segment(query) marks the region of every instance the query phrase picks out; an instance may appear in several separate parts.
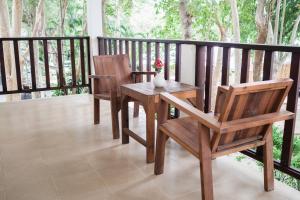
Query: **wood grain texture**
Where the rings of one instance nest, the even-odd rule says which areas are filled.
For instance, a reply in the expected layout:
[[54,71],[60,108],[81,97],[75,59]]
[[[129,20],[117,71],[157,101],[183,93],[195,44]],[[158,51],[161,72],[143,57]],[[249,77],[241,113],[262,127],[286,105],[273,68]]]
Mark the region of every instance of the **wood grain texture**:
[[[95,75],[90,75],[89,78],[94,80],[94,99],[100,99],[107,100],[111,101],[111,112],[112,122],[113,138],[118,140],[119,136],[119,124],[118,113],[121,109],[121,85],[133,83],[135,82],[135,77],[138,76],[150,74],[155,74],[150,72],[132,72],[130,66],[129,59],[128,55],[124,54],[122,55],[107,55],[95,56],[93,57],[95,69]],[[98,116],[100,112],[98,108],[99,103],[95,100],[96,102],[94,108],[94,120],[95,124],[99,122]]]
[[[280,111],[281,106],[289,91],[293,82],[291,79],[283,79],[283,80],[248,83],[227,87],[219,87],[216,105],[216,113],[211,113],[207,114],[201,111],[173,95],[166,93],[160,94],[160,104],[166,106],[169,104],[182,111],[188,115],[188,117],[160,121],[158,129],[159,136],[157,139],[157,145],[156,149],[158,157],[155,164],[155,174],[163,174],[165,141],[167,137],[171,138],[189,152],[200,160],[200,168],[202,199],[213,199],[212,159],[229,154],[263,146],[264,150],[264,183],[266,192],[274,189],[273,161],[273,155],[272,151],[273,147],[272,140],[271,127],[274,122],[286,120],[294,118],[294,113],[287,111]],[[159,111],[159,119],[166,115],[166,111]]]
[[[136,101],[143,106],[146,113],[146,160],[148,164],[154,161],[155,149],[155,114],[157,110],[157,106],[159,102],[159,97],[160,93],[165,92],[169,92],[177,96],[185,99],[189,98],[196,97],[196,92],[197,88],[193,86],[173,81],[166,81],[166,86],[162,88],[155,88],[152,82],[148,82],[122,85],[121,88],[122,99],[132,99]],[[129,130],[127,125],[128,123],[128,104],[122,103],[122,116],[122,124],[124,120],[124,125],[122,128],[122,138],[123,144],[129,142],[129,135],[135,139],[142,144],[144,144],[142,139],[137,136],[137,134]],[[161,143],[162,144],[164,143],[166,138],[163,136]],[[163,120],[168,116],[168,112],[163,116]],[[161,117],[159,120],[161,121]]]

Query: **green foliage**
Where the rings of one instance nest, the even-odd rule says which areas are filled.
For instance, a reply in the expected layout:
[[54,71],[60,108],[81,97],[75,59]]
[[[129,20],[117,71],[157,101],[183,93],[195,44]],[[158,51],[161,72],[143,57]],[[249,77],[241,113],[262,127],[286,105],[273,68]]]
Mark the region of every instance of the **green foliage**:
[[[273,126],[273,156],[275,160],[280,160],[281,156],[283,137],[283,133],[282,129],[276,126]],[[290,186],[300,191],[300,180],[294,178],[286,174],[279,171],[280,170],[275,170],[275,178],[280,181],[285,183]],[[299,136],[295,136],[293,146],[293,150],[291,166],[295,168],[300,169],[300,138]],[[240,155],[236,157],[236,160],[241,161],[247,157],[243,155]],[[261,162],[257,162],[257,164],[261,169],[263,168],[263,164]]]
[[[146,2],[140,2],[136,4],[125,4],[126,6],[122,4],[116,5],[119,0],[110,0],[107,4],[105,12],[107,19],[106,27],[108,31],[107,36],[113,36],[155,38],[178,39],[182,38],[181,21],[179,10],[179,0],[154,0],[155,17],[151,21],[153,25],[143,32],[138,32],[133,28],[135,23],[139,23],[139,20],[134,20],[132,24],[129,19],[136,13],[129,13],[131,12],[135,12],[135,8],[142,5],[145,7],[151,7],[153,3]],[[193,16],[192,25],[192,39],[199,40],[213,40],[215,41],[220,40],[220,33],[217,25],[216,24],[216,16],[228,31],[228,36],[230,37],[232,27],[230,6],[227,0],[216,0],[212,1],[204,0],[189,0],[188,11]],[[256,0],[239,0],[238,4],[241,32],[241,42],[254,42],[256,35],[255,17],[256,5]],[[121,14],[126,9],[126,16]],[[119,12],[119,17],[115,14]]]
[[246,43],[254,43],[256,39],[256,26],[255,22],[256,4],[256,0],[240,0],[242,1],[237,1],[238,3],[239,14],[240,22],[241,42]]
[[[297,17],[300,13],[300,4],[299,0],[287,0],[286,3],[286,11],[284,25],[283,35],[283,39],[282,43],[285,44],[290,44],[291,36],[294,23]],[[276,23],[275,22],[275,9],[273,9],[272,18],[272,24]],[[283,5],[281,5],[281,12],[280,23],[282,23],[282,19]],[[298,32],[298,38],[300,35],[300,31],[299,31]],[[298,31],[299,29],[298,27]]]

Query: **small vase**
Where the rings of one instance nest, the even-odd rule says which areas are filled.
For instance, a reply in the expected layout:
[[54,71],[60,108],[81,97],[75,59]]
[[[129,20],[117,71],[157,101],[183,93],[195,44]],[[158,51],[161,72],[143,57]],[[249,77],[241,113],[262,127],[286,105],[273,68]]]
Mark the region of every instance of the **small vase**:
[[165,83],[164,74],[160,72],[159,73],[158,72],[154,78],[154,86],[157,87],[164,87],[165,85]]

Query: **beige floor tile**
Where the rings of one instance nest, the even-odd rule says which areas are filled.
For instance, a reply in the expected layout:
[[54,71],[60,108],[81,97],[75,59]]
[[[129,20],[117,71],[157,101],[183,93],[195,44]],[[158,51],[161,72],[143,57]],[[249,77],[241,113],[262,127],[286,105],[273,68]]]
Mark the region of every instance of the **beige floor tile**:
[[123,186],[120,190],[113,192],[113,196],[112,194],[109,199],[114,199],[133,200],[154,200],[152,199],[161,200],[168,200],[169,198],[162,192],[160,190],[155,184],[151,182],[152,177],[143,177],[143,179],[140,175],[139,178],[134,175],[132,175],[134,180],[135,179],[137,180],[132,182],[132,178],[128,180],[127,184],[123,184]]
[[47,200],[59,200],[59,197],[51,180],[47,179],[48,180],[38,181],[27,181],[26,183],[22,182],[7,186],[6,191],[6,200],[42,200],[40,199]]
[[49,174],[53,177],[72,176],[73,174],[77,174],[93,170],[92,168],[87,161],[87,160],[82,157],[74,157],[76,158],[71,158],[60,161],[47,162],[46,165],[48,166]]
[[0,189],[0,200],[6,200],[6,193],[4,189]]
[[18,184],[25,184],[28,182],[32,182],[43,181],[48,180],[50,176],[49,171],[47,167],[43,162],[42,160],[35,160],[27,163],[23,163],[19,166],[15,166],[10,168],[5,168],[4,175],[4,179],[6,187],[7,186]]
[[4,179],[5,178],[4,171],[3,166],[2,168],[1,155],[0,157],[0,190],[4,190],[5,189],[5,185],[6,183]]
[[64,176],[56,177],[53,178],[53,180],[59,195],[64,199],[71,199],[76,197],[76,196],[84,198],[85,195],[88,196],[96,193],[104,196],[99,196],[99,198],[104,197],[108,194],[108,190],[107,187],[104,182],[96,171],[92,170],[90,171],[80,173],[76,173]]
[[[90,95],[75,95],[42,100],[34,100],[0,104],[0,200],[119,200],[159,199],[164,200],[187,200],[200,199],[201,195],[199,167],[199,161],[184,150],[174,142],[168,142],[166,152],[164,174],[157,176],[153,174],[154,164],[145,164],[146,152],[144,147],[131,139],[129,144],[122,145],[120,140],[112,140],[109,102],[101,101],[101,123],[93,126],[93,103]],[[300,192],[276,181],[275,186],[275,191],[267,193],[263,189],[263,176],[261,172],[236,161],[230,157],[222,157],[213,161],[214,192],[215,199],[250,200],[256,199],[261,200],[300,200]],[[141,136],[145,138],[145,116],[142,108],[139,118],[134,119],[130,118],[130,127]],[[130,117],[132,117],[132,109],[130,109]]]

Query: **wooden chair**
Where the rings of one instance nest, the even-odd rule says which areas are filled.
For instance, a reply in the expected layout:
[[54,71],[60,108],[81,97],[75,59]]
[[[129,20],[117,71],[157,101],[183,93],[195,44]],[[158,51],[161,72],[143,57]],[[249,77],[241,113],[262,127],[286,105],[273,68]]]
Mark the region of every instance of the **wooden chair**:
[[[212,159],[221,156],[261,146],[263,146],[264,180],[264,190],[269,191],[274,189],[273,164],[273,158],[272,123],[290,119],[294,117],[294,113],[286,111],[280,111],[281,106],[288,93],[293,81],[290,79],[275,81],[273,80],[260,82],[241,84],[236,86],[224,87],[219,87],[216,102],[215,113],[206,114],[187,103],[167,93],[160,94],[160,105],[158,117],[158,134],[156,144],[155,173],[157,175],[163,173],[164,163],[164,153],[166,140],[170,137],[178,143],[184,148],[200,160],[200,168],[202,195],[202,200],[213,200]],[[167,114],[168,104],[170,104],[188,115],[189,117],[167,120]]]
[[118,113],[121,108],[121,102],[120,85],[125,84],[134,83],[141,80],[141,75],[150,74],[155,74],[155,72],[133,72],[130,67],[130,63],[128,55],[103,55],[99,56],[95,56],[93,57],[95,69],[95,75],[88,76],[94,80],[94,88],[93,92],[94,98],[94,124],[99,124],[100,120],[100,99],[107,100],[111,101],[111,114],[112,122],[113,138],[118,139],[120,134],[119,133],[119,126]]

